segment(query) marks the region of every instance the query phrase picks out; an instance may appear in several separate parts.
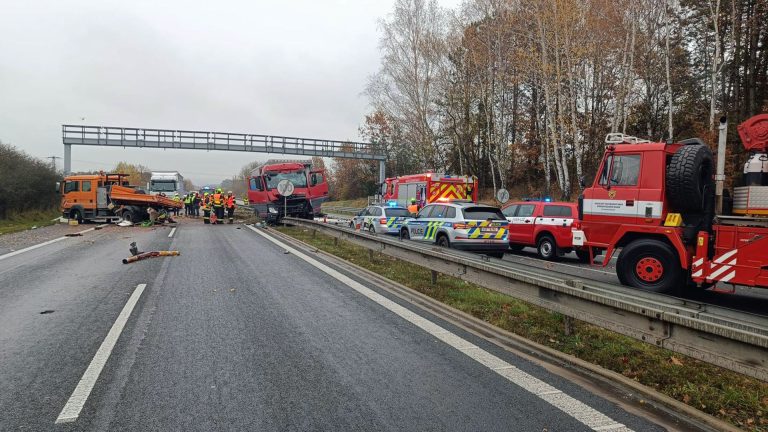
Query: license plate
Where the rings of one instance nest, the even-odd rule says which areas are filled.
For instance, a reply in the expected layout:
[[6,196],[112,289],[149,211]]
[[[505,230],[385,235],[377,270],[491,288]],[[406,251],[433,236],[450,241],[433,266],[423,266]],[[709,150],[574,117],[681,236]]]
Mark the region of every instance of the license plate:
[[484,233],[488,232],[488,233],[492,232],[496,232],[499,230],[496,228],[481,228],[481,232],[485,232]]

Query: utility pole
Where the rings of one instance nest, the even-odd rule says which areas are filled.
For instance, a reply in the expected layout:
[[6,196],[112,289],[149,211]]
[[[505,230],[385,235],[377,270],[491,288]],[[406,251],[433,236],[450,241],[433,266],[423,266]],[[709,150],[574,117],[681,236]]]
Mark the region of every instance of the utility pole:
[[48,159],[51,159],[51,162],[52,168],[55,172],[56,170],[56,159],[61,159],[61,157],[55,156],[49,156]]

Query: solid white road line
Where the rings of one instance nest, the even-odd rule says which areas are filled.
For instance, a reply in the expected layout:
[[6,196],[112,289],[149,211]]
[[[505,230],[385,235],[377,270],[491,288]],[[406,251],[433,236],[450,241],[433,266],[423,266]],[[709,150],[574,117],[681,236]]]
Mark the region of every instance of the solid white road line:
[[113,349],[122,331],[139,299],[146,287],[146,284],[139,284],[134,291],[117,318],[89,365],[55,422],[56,423],[66,423],[75,421],[78,417]]
[[[0,260],[6,259],[26,252],[58,242],[64,240],[70,237],[62,236],[45,242],[34,245],[2,255],[0,255]],[[94,230],[97,228],[92,228],[81,231],[79,231],[78,234],[83,234]],[[105,224],[103,225],[99,225],[98,228],[100,228],[109,225]]]
[[631,432],[631,429],[559,390],[462,338],[381,295],[339,272],[329,267],[272,237],[267,235],[252,227],[246,226],[251,230],[348,286],[378,304],[392,312],[497,373],[506,379],[533,394],[594,430],[611,430],[627,432]]
[[168,238],[171,238],[174,234],[177,228],[175,226],[174,229],[173,227],[168,235]]

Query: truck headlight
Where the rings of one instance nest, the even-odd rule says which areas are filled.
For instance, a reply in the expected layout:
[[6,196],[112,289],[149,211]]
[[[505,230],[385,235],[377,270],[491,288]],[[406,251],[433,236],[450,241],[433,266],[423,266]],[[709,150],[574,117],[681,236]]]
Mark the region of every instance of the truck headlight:
[[272,207],[268,207],[268,212],[271,214],[278,214],[278,210],[276,208]]

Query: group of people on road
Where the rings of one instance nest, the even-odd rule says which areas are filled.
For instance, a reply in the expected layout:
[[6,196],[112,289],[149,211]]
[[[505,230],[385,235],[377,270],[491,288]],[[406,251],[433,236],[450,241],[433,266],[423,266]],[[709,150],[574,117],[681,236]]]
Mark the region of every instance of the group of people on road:
[[[184,215],[188,217],[200,218],[200,211],[202,210],[204,224],[223,224],[226,216],[229,224],[234,224],[234,212],[236,207],[235,196],[232,191],[228,191],[226,195],[223,193],[221,188],[216,188],[213,193],[205,192],[202,195],[196,191],[190,192],[182,197],[177,193],[174,195],[173,200],[184,204]],[[175,215],[179,215],[179,208],[175,208],[170,211]]]
[[234,220],[234,213],[236,206],[235,197],[232,191],[228,191],[226,195],[223,193],[221,188],[216,188],[214,193],[205,192],[201,202],[201,207],[203,211],[203,220],[204,224],[223,224],[225,217],[225,211],[228,224],[233,224]]

